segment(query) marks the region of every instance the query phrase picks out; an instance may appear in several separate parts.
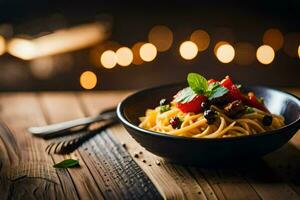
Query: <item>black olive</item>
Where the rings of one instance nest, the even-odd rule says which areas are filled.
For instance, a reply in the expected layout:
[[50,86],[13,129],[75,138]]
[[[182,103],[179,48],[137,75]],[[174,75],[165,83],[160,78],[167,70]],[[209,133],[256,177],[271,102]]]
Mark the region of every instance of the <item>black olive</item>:
[[217,115],[215,111],[211,110],[205,110],[204,112],[204,116],[206,119],[208,124],[211,124],[215,122],[216,118]]
[[164,98],[165,99],[161,99],[159,103],[160,106],[167,105],[169,104],[169,101],[168,100]]
[[265,115],[262,120],[263,125],[266,126],[270,126],[272,123],[273,117],[269,115]]
[[210,103],[208,101],[204,101],[201,103],[201,107],[203,111],[210,109]]
[[174,129],[179,129],[181,125],[181,122],[179,118],[177,117],[173,117],[169,122]]

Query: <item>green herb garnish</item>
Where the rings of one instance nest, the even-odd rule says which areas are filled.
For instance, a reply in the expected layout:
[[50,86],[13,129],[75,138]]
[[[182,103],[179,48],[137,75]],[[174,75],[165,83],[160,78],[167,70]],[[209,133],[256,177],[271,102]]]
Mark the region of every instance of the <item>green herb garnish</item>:
[[69,159],[65,159],[67,160],[63,160],[62,162],[57,163],[52,166],[55,168],[63,168],[61,169],[69,168],[77,166],[79,166],[79,160]]
[[160,106],[160,113],[163,113],[170,110],[170,105],[164,105]]
[[194,73],[189,73],[187,79],[189,85],[190,86],[180,91],[174,100],[175,102],[186,103],[191,101],[198,95],[203,95],[207,96],[209,100],[215,99],[220,97],[224,95],[228,92],[228,89],[222,86],[218,83],[217,82],[209,84],[207,80],[202,76],[200,74]]
[[255,112],[253,111],[255,110],[251,107],[248,107],[247,105],[246,110],[246,112],[247,114]]

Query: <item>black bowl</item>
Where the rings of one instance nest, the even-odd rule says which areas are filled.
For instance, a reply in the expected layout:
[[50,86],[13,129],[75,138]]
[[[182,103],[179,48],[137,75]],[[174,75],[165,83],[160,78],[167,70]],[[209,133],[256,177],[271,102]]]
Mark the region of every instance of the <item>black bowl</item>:
[[149,151],[170,161],[184,164],[209,165],[217,163],[222,163],[232,161],[240,161],[252,158],[260,157],[277,149],[287,142],[297,131],[300,127],[300,100],[295,96],[285,92],[265,87],[258,86],[248,87],[244,87],[244,91],[253,91],[256,95],[264,98],[266,106],[272,113],[279,114],[284,116],[286,125],[279,129],[255,135],[226,138],[205,139],[201,138],[190,138],[177,136],[173,136],[143,129],[138,127],[139,121],[139,117],[144,116],[146,109],[156,107],[162,98],[171,98],[179,90],[186,86],[183,84],[174,84],[142,90],[129,96],[118,105],[117,114],[120,120],[126,129],[137,142]]

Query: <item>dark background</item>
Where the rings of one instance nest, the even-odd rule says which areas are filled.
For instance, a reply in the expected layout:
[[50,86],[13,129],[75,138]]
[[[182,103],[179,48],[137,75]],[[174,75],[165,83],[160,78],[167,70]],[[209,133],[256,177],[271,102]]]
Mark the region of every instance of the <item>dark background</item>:
[[[141,2],[127,1],[72,1],[68,0],[54,1],[35,0],[37,1],[0,0],[0,25],[5,25],[7,38],[19,35],[28,35],[35,37],[44,32],[50,32],[60,28],[70,27],[104,18],[112,22],[112,33],[109,40],[116,41],[122,45],[130,47],[138,41],[147,41],[149,31],[153,26],[162,24],[167,26],[173,31],[174,37],[173,45],[168,51],[159,53],[154,61],[140,65],[131,65],[127,67],[116,67],[112,69],[106,69],[90,61],[90,52],[94,47],[59,55],[53,56],[55,67],[50,77],[44,78],[36,77],[30,70],[30,61],[24,61],[7,54],[0,56],[0,91],[9,91],[54,90],[82,90],[79,81],[80,74],[87,70],[93,71],[98,76],[98,83],[94,90],[115,89],[135,89],[184,80],[188,72],[195,71],[209,77],[221,78],[229,74],[242,84],[257,84],[281,87],[300,87],[299,75],[300,71],[300,60],[295,49],[295,56],[288,55],[281,49],[277,51],[274,61],[269,65],[262,65],[257,60],[250,65],[244,66],[238,65],[234,61],[228,64],[224,64],[218,61],[213,52],[214,45],[220,40],[229,40],[233,43],[246,41],[252,44],[257,48],[262,44],[263,33],[270,28],[278,28],[287,38],[291,33],[297,38],[293,41],[297,47],[300,43],[300,4],[298,0],[290,1],[218,1],[214,0],[206,1],[170,1],[163,3],[159,1],[147,1]],[[199,28],[206,30],[211,36],[210,46],[206,51],[200,52],[194,60],[188,61],[181,58],[178,51],[180,43],[188,39],[193,31]],[[230,35],[222,34],[224,30]]]

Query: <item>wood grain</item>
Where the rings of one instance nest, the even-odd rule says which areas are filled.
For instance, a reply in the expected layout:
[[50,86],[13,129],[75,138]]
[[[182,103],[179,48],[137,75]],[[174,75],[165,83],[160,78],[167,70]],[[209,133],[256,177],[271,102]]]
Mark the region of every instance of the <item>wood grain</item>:
[[[45,140],[31,136],[25,130],[30,126],[43,125],[95,114],[106,108],[115,106],[123,98],[130,93],[126,92],[112,92],[108,91],[93,93],[44,93],[39,94],[29,93],[0,93],[0,122],[6,123],[7,127],[0,124],[0,199],[134,199],[159,199],[158,191],[164,199],[264,199],[268,200],[279,199],[300,199],[300,135],[299,131],[285,146],[270,154],[247,165],[223,168],[206,168],[186,167],[170,163],[142,148],[125,130],[120,124],[96,136],[70,155],[47,155],[44,150],[51,140]],[[80,159],[80,168],[56,170],[51,165],[69,157]],[[290,92],[300,96],[300,90],[293,88]]]
[[[80,198],[98,199],[103,196],[108,199],[159,199],[160,197],[158,193],[150,181],[141,169],[140,169],[121,145],[121,143],[117,143],[113,137],[108,132],[102,132],[97,135],[91,140],[87,142],[74,153],[82,162],[81,169],[70,169],[68,170],[78,191]],[[53,123],[68,120],[84,116],[84,113],[82,112],[80,103],[74,94],[58,94],[41,94],[40,99],[45,114],[51,123]],[[108,108],[104,103],[103,101],[104,108]]]

